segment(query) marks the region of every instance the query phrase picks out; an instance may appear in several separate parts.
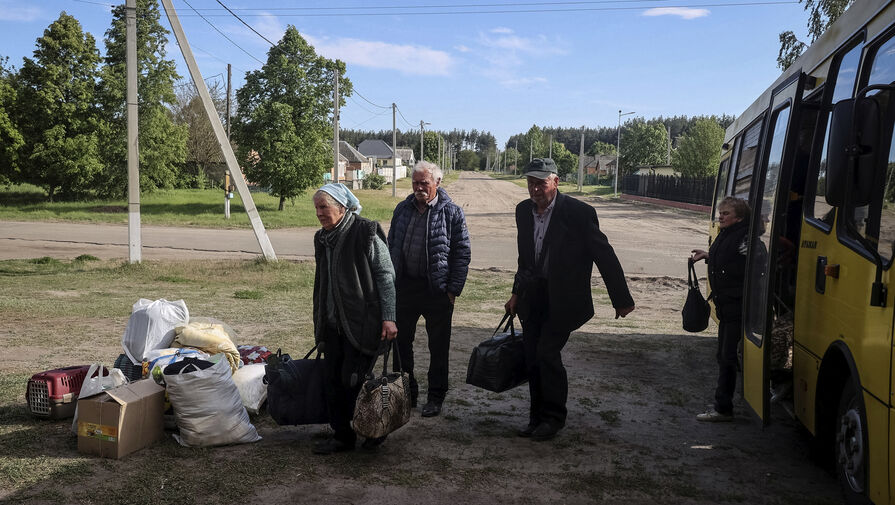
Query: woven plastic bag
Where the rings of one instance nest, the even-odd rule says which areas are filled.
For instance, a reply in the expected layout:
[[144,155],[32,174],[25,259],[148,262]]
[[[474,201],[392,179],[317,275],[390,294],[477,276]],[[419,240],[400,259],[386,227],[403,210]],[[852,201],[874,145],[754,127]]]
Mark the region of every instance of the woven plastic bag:
[[[163,375],[169,398],[174,410],[175,420],[180,433],[173,436],[183,446],[202,447],[255,442],[261,439],[251,422],[244,407],[237,387],[233,380],[229,362],[219,354],[210,358],[208,362],[213,362],[212,366],[203,369],[191,364],[205,360],[188,358],[166,367]],[[171,374],[175,366],[178,370]]]

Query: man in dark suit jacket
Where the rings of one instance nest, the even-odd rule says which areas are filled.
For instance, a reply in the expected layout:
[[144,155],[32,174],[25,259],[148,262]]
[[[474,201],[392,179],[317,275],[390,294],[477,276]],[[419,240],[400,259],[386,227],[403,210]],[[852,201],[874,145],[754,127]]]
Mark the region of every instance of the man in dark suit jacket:
[[516,208],[518,267],[510,300],[505,305],[507,312],[519,315],[523,325],[523,337],[531,398],[529,423],[518,435],[539,441],[552,439],[565,424],[568,381],[560,354],[570,334],[595,315],[590,287],[593,264],[597,264],[618,317],[624,317],[634,310],[634,302],[629,292],[622,267],[607,238],[600,230],[594,207],[558,192],[558,177],[553,159],[532,159],[525,172],[531,199],[520,202]]

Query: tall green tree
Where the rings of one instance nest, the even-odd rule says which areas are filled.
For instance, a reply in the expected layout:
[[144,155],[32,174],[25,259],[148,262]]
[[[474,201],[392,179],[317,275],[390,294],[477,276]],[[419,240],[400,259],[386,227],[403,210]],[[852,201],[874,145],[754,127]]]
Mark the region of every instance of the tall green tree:
[[[188,182],[188,186],[201,189],[207,186],[208,182],[207,175],[212,166],[224,164],[223,155],[212,126],[208,119],[207,114],[196,89],[190,82],[176,87],[178,104],[175,110],[175,121],[179,124],[184,125],[188,128],[187,151],[186,163],[181,175],[181,181]],[[225,92],[218,82],[207,89],[220,118],[226,118],[226,101],[224,96]]]
[[542,158],[547,157],[549,151],[546,137],[540,127],[533,125],[524,135],[522,138],[518,139],[518,148],[520,155],[519,166],[522,167],[526,166],[531,158]]
[[779,69],[786,70],[810,44],[816,41],[826,30],[855,0],[799,0],[800,3],[804,3],[805,10],[809,12],[808,33],[810,40],[809,44],[800,41],[792,31],[787,31],[780,33],[779,40],[781,44],[777,60]]
[[[344,78],[345,66],[343,62],[329,60],[317,55],[313,47],[290,24],[281,40],[268,51],[267,60],[261,69],[246,73],[246,82],[236,93],[238,105],[237,116],[232,129],[233,138],[238,145],[238,159],[256,160],[246,167],[245,174],[248,180],[271,188],[272,194],[280,198],[279,209],[283,210],[285,199],[293,199],[321,182],[323,174],[333,163],[331,146],[332,128],[330,121],[334,111],[332,91],[335,72],[340,76],[340,102],[352,93],[352,83]],[[283,156],[278,150],[287,150],[293,157]],[[274,127],[287,131],[273,131]],[[288,114],[288,120],[284,120],[283,114]]]
[[655,165],[661,165],[666,162],[667,146],[667,133],[664,127],[659,124],[652,124],[640,121],[631,121],[621,135],[621,148],[620,159],[621,173],[630,173],[636,170],[636,166]]
[[569,174],[577,173],[579,156],[570,152],[561,142],[554,142],[552,152],[553,159],[557,166],[558,175],[562,178]]
[[[177,102],[173,84],[179,79],[174,60],[166,59],[167,31],[160,23],[160,15],[157,0],[137,0],[136,22],[137,34],[137,57],[138,81],[140,186],[143,191],[180,186],[180,169],[186,158],[187,126],[175,123],[173,109]],[[126,10],[123,4],[112,9],[112,23],[105,35],[106,54],[105,63],[101,71],[100,100],[106,115],[101,134],[103,138],[102,152],[105,163],[104,173],[96,180],[97,192],[107,196],[125,196],[127,189],[127,144],[126,69]]]
[[593,143],[588,149],[586,154],[591,156],[600,155],[615,155],[617,151],[616,145],[598,140]]
[[24,146],[24,139],[14,118],[14,107],[16,103],[16,91],[12,83],[13,74],[6,67],[8,58],[0,56],[0,185],[8,184],[18,179],[17,159],[19,154],[19,149]]
[[51,201],[58,197],[75,198],[86,195],[95,176],[102,168],[98,147],[100,142],[97,130],[100,118],[95,98],[97,68],[100,58],[93,36],[82,31],[80,23],[73,17],[62,12],[37,41],[33,59],[25,57],[17,78],[16,117],[24,142],[18,161],[21,181],[34,184],[44,189]]
[[481,159],[473,149],[464,149],[459,152],[457,160],[457,168],[461,170],[467,170],[474,171],[480,168]]
[[[435,131],[424,131],[424,152],[425,160],[430,162],[437,163],[439,155],[439,134]],[[419,149],[416,149],[415,155],[418,160]],[[419,146],[419,139],[417,142],[417,146]]]
[[684,176],[701,177],[716,174],[720,160],[720,152],[725,132],[715,120],[708,118],[700,118],[691,126],[688,134],[680,139],[678,147],[672,152],[672,167]]

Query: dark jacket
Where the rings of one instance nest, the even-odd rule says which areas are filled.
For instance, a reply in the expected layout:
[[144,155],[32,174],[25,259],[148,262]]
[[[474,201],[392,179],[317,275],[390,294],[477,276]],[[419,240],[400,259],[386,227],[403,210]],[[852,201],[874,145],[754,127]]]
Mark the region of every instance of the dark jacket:
[[[385,235],[378,223],[358,216],[343,235],[338,240],[332,252],[333,273],[336,278],[332,283],[334,300],[342,334],[346,337],[352,346],[364,354],[375,355],[379,348],[382,325],[382,315],[380,301],[371,265],[367,254],[376,235],[385,240]],[[327,255],[321,237],[321,231],[317,231],[314,239],[316,267],[313,295],[313,304],[315,339],[318,344],[323,341],[326,322],[326,288],[329,284],[329,272]]]
[[[430,288],[437,293],[447,292],[460,296],[466,281],[471,254],[469,237],[464,214],[461,208],[454,204],[444,189],[437,188],[438,200],[435,206],[429,209],[427,226],[428,278]],[[415,205],[415,198],[413,193],[395,207],[388,235],[388,243],[391,257],[395,270],[396,284],[401,278],[404,270],[403,253],[403,242],[413,213],[418,212]]]
[[707,262],[708,277],[712,291],[712,297],[719,319],[734,320],[742,318],[742,303],[746,265],[748,222],[740,221],[722,229],[710,247]]
[[[546,316],[553,324],[570,332],[580,327],[595,314],[591,292],[592,265],[596,263],[608,291],[613,307],[617,308],[632,307],[634,303],[627,286],[622,267],[606,236],[600,230],[596,212],[592,206],[557,192],[555,204],[544,241],[542,254],[546,255],[543,271],[547,276],[541,276],[535,262],[533,226],[534,222],[532,211],[536,205],[528,198],[517,205],[515,214],[518,233],[518,267],[512,292],[523,298],[531,298],[532,293],[523,293],[534,278],[545,277],[546,286],[548,309]],[[519,300],[518,311],[523,321],[529,315],[525,300]]]

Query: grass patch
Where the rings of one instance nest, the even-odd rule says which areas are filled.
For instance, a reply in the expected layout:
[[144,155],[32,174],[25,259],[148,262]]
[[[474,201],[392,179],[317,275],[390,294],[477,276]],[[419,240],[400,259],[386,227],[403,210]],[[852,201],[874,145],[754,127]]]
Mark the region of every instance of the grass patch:
[[[242,201],[237,192],[231,200],[231,219],[225,219],[223,193],[217,189],[179,189],[157,191],[141,195],[140,205],[141,221],[143,225],[178,226],[224,229],[235,228],[252,228]],[[48,202],[44,192],[35,186],[25,185],[15,185],[0,189],[0,220],[33,221],[64,221],[127,224],[127,200],[93,200],[78,202]],[[262,192],[252,192],[252,198],[266,229],[319,226],[311,199],[313,189],[301,196],[285,202],[284,209],[280,212],[278,198]],[[396,189],[397,195],[393,198],[391,184],[379,190],[354,190],[362,205],[364,217],[378,221],[390,221],[395,206],[410,193],[410,178],[399,180]],[[442,185],[447,187],[460,176],[455,170],[444,177]]]
[[261,299],[264,297],[263,292],[256,290],[239,290],[234,293],[234,297],[238,299],[255,300]]

